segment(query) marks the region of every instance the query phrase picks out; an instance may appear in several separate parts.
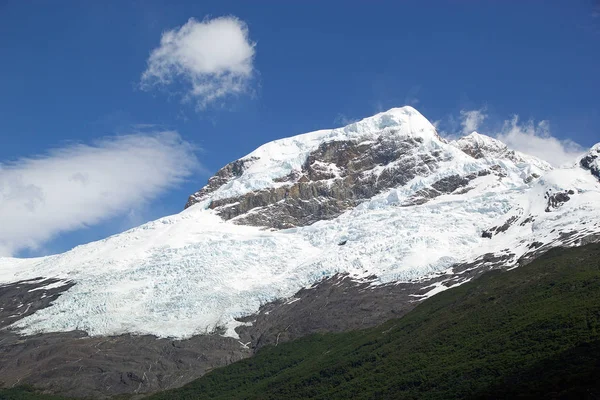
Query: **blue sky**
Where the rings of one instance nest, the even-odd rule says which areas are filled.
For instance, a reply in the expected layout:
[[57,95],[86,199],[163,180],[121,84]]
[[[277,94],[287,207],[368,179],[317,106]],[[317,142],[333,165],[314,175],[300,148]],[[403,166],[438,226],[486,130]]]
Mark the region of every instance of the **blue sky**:
[[[270,140],[337,125],[410,103],[448,135],[457,135],[469,128],[508,139],[518,148],[533,135],[567,148],[567,154],[600,141],[600,10],[594,1],[335,1],[321,2],[177,1],[0,1],[0,112],[2,145],[0,149],[0,215],[6,254],[30,256],[59,252],[182,209],[188,195],[203,186],[212,172]],[[209,43],[218,42],[221,34],[243,34],[209,50],[220,54],[226,73],[215,81],[205,68],[182,64],[171,52],[155,59],[153,74],[145,80],[142,75],[151,68],[151,52],[161,46],[161,36],[166,32],[184,34],[179,29],[194,17],[188,28],[203,28],[220,16],[233,23],[212,31]],[[86,199],[51,174],[68,174],[68,181],[94,185],[97,172],[105,186],[89,188]],[[191,94],[190,75],[208,91],[240,89],[238,94],[217,96]],[[19,211],[29,218],[21,224],[10,207],[17,207],[11,197],[28,206]],[[131,167],[137,173],[124,176],[109,157],[118,157],[123,171]],[[160,161],[148,165],[147,152],[158,152]],[[115,176],[110,176],[105,164],[115,165]],[[124,185],[129,185],[139,193],[125,193]],[[88,164],[89,172],[83,173],[79,163]],[[94,189],[108,201],[100,201]],[[221,55],[223,47],[233,54]]]

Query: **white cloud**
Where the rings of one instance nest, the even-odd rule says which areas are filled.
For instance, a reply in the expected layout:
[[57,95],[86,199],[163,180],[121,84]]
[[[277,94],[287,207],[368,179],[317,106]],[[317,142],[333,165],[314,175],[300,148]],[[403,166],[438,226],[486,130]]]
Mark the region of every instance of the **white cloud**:
[[233,16],[211,19],[200,22],[192,18],[183,26],[163,33],[159,47],[152,51],[147,62],[147,68],[141,77],[142,89],[149,90],[157,86],[166,86],[180,80],[189,86],[184,98],[196,100],[199,108],[204,108],[211,103],[231,95],[238,95],[247,91],[254,72],[253,61],[255,53],[255,44],[250,40],[247,24]]
[[542,159],[548,162],[554,166],[558,166],[575,163],[577,157],[586,151],[578,144],[571,140],[561,140],[551,136],[548,121],[542,121],[536,124],[532,121],[523,124],[519,124],[519,118],[516,116],[509,120],[505,121],[501,132],[495,136],[510,148]]
[[463,110],[460,111],[461,121],[462,130],[463,134],[469,134],[475,131],[480,127],[482,123],[487,117],[483,109],[481,110],[469,110],[471,111]]
[[111,217],[131,212],[170,187],[179,183],[194,170],[199,167],[192,146],[184,141],[174,131],[148,134],[136,134],[106,138],[91,145],[77,144],[53,150],[41,156],[20,159],[10,163],[0,164],[0,256],[7,256],[24,249],[37,249],[58,234],[98,223]]

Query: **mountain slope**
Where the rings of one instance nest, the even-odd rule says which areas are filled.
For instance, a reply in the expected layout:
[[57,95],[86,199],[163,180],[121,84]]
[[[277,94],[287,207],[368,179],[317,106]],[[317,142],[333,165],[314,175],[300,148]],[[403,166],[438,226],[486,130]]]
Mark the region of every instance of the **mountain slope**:
[[[475,280],[426,300],[403,318],[392,320],[375,328],[338,334],[321,334],[265,348],[251,358],[214,371],[181,388],[152,395],[149,399],[194,399],[391,398],[445,399],[452,398],[594,398],[600,394],[600,362],[600,244],[593,244],[577,248],[552,250],[527,266],[509,271],[492,271]],[[59,399],[23,389],[0,390],[0,398],[10,400],[27,399],[34,400]]]
[[[42,276],[76,283],[49,307],[30,315],[13,325],[26,333],[83,330],[93,335],[132,333],[183,338],[225,327],[229,336],[235,337],[236,318],[254,313],[264,303],[289,296],[327,276],[342,272],[358,280],[376,274],[378,283],[415,280],[446,272],[455,264],[476,260],[488,254],[498,254],[514,264],[534,246],[554,246],[599,232],[600,186],[590,172],[580,168],[552,172],[544,162],[508,151],[489,151],[485,157],[474,158],[460,149],[464,139],[455,145],[439,138],[431,124],[414,109],[407,107],[386,112],[340,129],[311,133],[266,144],[233,166],[224,168],[234,176],[229,178],[218,175],[195,197],[198,202],[179,214],[158,220],[104,240],[79,247],[61,255],[29,260],[0,259],[0,279],[8,283]],[[574,191],[570,201],[546,214],[546,191]],[[247,224],[265,226],[306,225],[279,231],[261,229]],[[317,166],[335,172],[334,176],[317,173]],[[487,239],[481,234],[501,226]],[[579,234],[565,238],[574,228]]]
[[168,399],[285,399],[409,398],[432,399],[467,398],[592,398],[600,394],[600,383],[596,380],[600,369],[600,247],[596,244],[569,250],[555,249],[527,266],[507,272],[495,272],[426,300],[405,317],[368,330],[337,334],[316,335],[262,350],[254,357],[214,371],[183,388],[151,396],[151,400]]
[[[219,171],[202,190],[191,196],[184,211],[55,256],[32,259],[0,258],[0,300],[10,297],[10,306],[0,310],[0,371],[10,385],[20,382],[59,386],[74,394],[96,393],[109,385],[113,393],[153,391],[185,383],[207,370],[248,356],[263,345],[294,339],[313,332],[336,331],[369,327],[406,313],[422,300],[473,279],[491,269],[523,265],[555,246],[577,246],[600,240],[600,181],[597,176],[598,145],[570,168],[554,169],[539,159],[513,151],[495,139],[475,133],[452,143],[438,136],[433,126],[411,106],[384,112],[342,128],[312,132],[268,143]],[[90,387],[60,378],[73,370],[66,362],[55,368],[55,358],[80,362]],[[149,369],[173,341],[168,361]],[[39,379],[46,364],[55,372]],[[102,343],[103,352],[89,350]]]

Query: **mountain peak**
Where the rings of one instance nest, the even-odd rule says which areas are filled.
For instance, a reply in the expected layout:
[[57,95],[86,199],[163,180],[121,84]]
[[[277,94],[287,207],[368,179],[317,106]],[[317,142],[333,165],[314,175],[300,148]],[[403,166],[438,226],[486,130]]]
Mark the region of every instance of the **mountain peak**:
[[[240,159],[225,166],[210,180],[207,186],[190,197],[186,206],[206,200],[209,193],[212,200],[232,199],[253,192],[289,185],[292,174],[299,179],[309,166],[305,165],[312,155],[321,158],[327,158],[336,153],[343,158],[342,153],[347,152],[347,158],[366,157],[374,151],[391,153],[386,157],[393,157],[393,147],[397,147],[402,143],[414,142],[413,147],[420,143],[441,143],[434,126],[421,114],[411,106],[405,106],[388,110],[340,128],[316,131],[276,140],[265,144]],[[335,172],[340,160],[326,162]],[[381,159],[385,154],[379,154],[379,165],[385,165],[388,161]],[[315,155],[328,149],[326,154]],[[382,147],[382,142],[386,142],[386,149]],[[345,151],[340,147],[349,146]],[[353,153],[348,153],[351,146]]]
[[282,229],[309,225],[318,221],[332,219],[386,191],[398,189],[402,193],[396,202],[400,204],[423,203],[443,194],[448,194],[467,186],[478,177],[493,174],[519,185],[537,178],[551,167],[539,159],[515,152],[498,140],[475,132],[456,142],[449,143],[439,137],[434,126],[413,107],[407,106],[389,110],[336,129],[316,131],[266,143],[244,157],[225,166],[211,178],[206,186],[189,197],[186,208],[200,203],[199,208],[209,208],[222,218],[240,224]]
[[419,112],[411,106],[405,106],[387,110],[340,128],[344,133],[351,136],[361,135],[377,135],[386,134],[415,135],[439,139],[433,125]]

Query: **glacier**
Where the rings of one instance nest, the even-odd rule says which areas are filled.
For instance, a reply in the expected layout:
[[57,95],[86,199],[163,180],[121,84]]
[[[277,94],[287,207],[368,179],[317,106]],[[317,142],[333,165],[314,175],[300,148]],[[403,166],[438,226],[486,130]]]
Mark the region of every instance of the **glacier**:
[[[547,162],[511,150],[497,140],[475,133],[455,141],[448,141],[440,137],[428,120],[410,106],[391,110],[341,128],[313,132],[265,144],[244,158],[252,161],[242,175],[224,184],[206,198],[178,214],[165,217],[99,241],[79,246],[63,254],[31,259],[0,258],[0,284],[45,277],[76,283],[48,307],[18,321],[11,327],[24,334],[81,330],[91,335],[150,334],[159,337],[184,338],[225,328],[227,336],[236,337],[237,318],[255,313],[264,303],[292,296],[299,290],[338,273],[345,273],[358,280],[376,275],[375,284],[412,281],[447,272],[457,263],[472,261],[485,255],[512,252],[508,265],[516,266],[520,257],[530,252],[534,242],[549,246],[578,244],[565,241],[565,232],[576,230],[582,234],[600,234],[600,183],[594,175],[578,165],[554,170]],[[405,185],[382,192],[333,219],[306,226],[277,230],[237,224],[220,218],[209,206],[212,200],[234,197],[253,191],[285,184],[276,180],[299,168],[309,154],[323,142],[337,140],[371,141],[382,135],[399,138],[418,137],[422,141],[416,152],[440,152],[444,160],[438,169],[425,176],[417,176]],[[493,174],[478,176],[462,190],[436,197],[423,204],[404,205],[413,195],[445,177],[475,173],[499,166],[503,171],[501,176]],[[569,200],[547,212],[548,198],[554,193],[568,193]],[[507,220],[512,221],[508,228],[489,237],[482,234],[488,229],[505,224]],[[432,290],[436,293],[444,289],[438,285]],[[470,154],[473,150],[482,153],[476,157]]]

